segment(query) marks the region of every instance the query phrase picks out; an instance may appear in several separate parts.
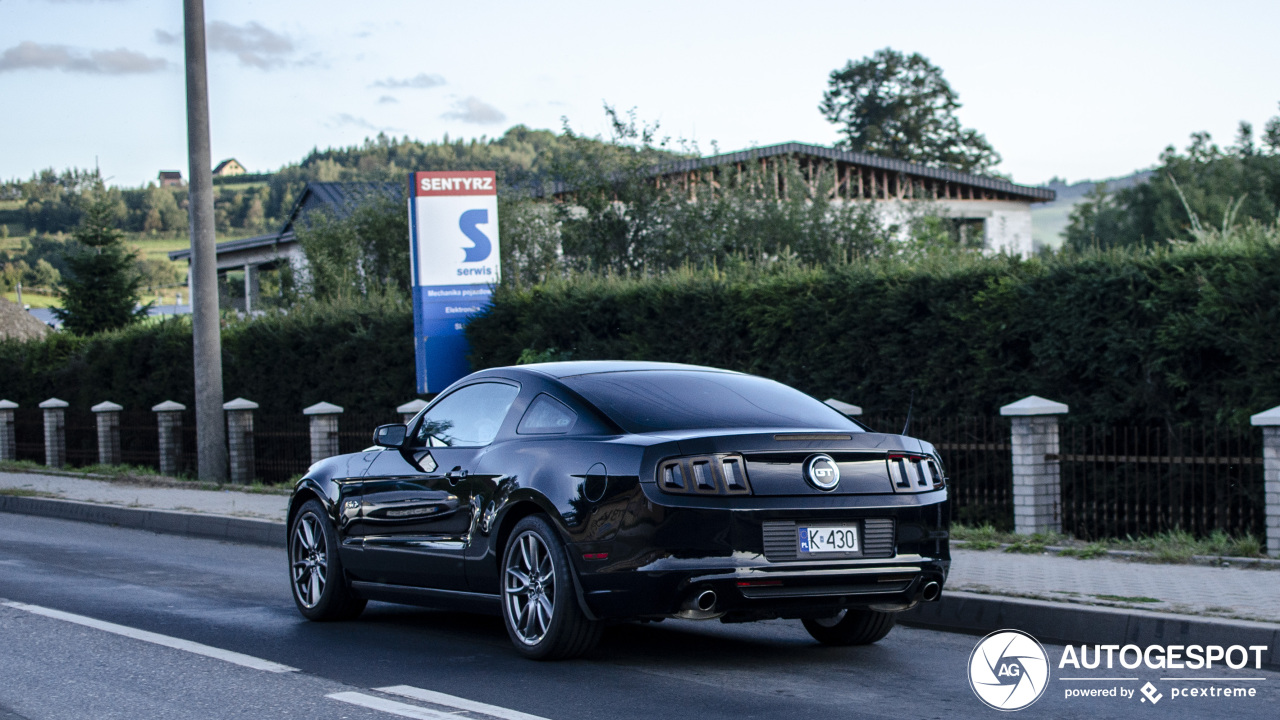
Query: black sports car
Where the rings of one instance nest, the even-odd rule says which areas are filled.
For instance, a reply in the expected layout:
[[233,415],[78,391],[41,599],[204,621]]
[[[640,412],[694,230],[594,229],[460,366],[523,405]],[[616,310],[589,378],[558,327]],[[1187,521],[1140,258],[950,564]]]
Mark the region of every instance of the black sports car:
[[874,643],[891,631],[895,612],[938,598],[949,568],[947,481],[934,446],[911,437],[873,432],[800,391],[764,378],[705,367],[642,362],[566,362],[488,369],[456,382],[406,425],[381,425],[369,451],[329,458],[313,466],[297,484],[290,504],[288,553],[294,598],[303,615],[314,620],[353,619],[370,599],[501,613],[516,650],[531,658],[567,658],[590,650],[606,621],[679,617],[735,622],[796,617],[818,641],[830,644]]

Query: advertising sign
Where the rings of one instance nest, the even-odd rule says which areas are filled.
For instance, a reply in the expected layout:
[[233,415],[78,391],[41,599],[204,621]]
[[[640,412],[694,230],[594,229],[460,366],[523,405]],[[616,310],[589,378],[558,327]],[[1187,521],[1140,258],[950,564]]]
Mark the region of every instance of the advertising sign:
[[412,172],[409,199],[417,384],[419,393],[436,393],[469,372],[466,356],[469,349],[463,332],[468,319],[487,306],[500,273],[496,175],[493,171]]

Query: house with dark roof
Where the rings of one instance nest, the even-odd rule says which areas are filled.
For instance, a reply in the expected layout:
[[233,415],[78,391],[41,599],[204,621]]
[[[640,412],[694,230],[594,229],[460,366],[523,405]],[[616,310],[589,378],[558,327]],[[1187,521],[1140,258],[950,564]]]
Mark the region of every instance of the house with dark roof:
[[247,170],[234,158],[230,158],[220,162],[220,163],[212,169],[212,177],[224,177],[247,174]]
[[[792,142],[702,158],[683,160],[655,166],[651,172],[657,183],[682,187],[695,202],[700,188],[732,182],[733,175],[757,171],[781,188],[786,181],[785,165],[792,162],[813,189],[824,179],[831,199],[846,202],[868,202],[874,205],[883,223],[903,225],[918,214],[931,213],[955,222],[975,237],[986,252],[1029,256],[1035,251],[1031,235],[1031,204],[1054,201],[1056,194],[1052,189],[1019,185],[1006,180],[850,151]],[[554,187],[553,194],[562,199],[572,195],[572,188],[562,185]]]
[[169,171],[161,170],[158,174],[158,180],[160,187],[179,187],[185,185],[181,171]]
[[[295,225],[303,221],[308,214],[322,209],[337,218],[346,217],[356,207],[371,196],[381,196],[397,200],[404,197],[406,190],[405,184],[382,182],[312,182],[307,185],[288,215],[280,231],[253,237],[223,242],[216,245],[216,257],[218,273],[223,276],[230,272],[244,272],[244,311],[253,312],[259,293],[259,272],[278,269],[284,264],[289,264],[299,275],[306,272],[305,257],[294,235]],[[190,248],[168,252],[169,258],[175,261],[192,261]],[[240,308],[239,301],[234,306]]]

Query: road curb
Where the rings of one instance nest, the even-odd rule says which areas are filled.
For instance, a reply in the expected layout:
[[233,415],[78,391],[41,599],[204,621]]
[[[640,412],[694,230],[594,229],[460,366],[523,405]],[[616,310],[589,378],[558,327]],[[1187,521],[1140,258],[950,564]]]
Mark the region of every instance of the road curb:
[[286,540],[285,524],[274,521],[167,510],[143,509],[50,498],[6,495],[0,495],[0,512],[24,514],[141,529],[158,533],[191,536],[278,547],[284,547]]
[[1061,644],[1178,645],[1266,646],[1268,650],[1263,653],[1263,666],[1280,668],[1280,625],[1248,621],[1189,616],[1132,609],[1111,608],[962,592],[949,590],[938,602],[921,604],[898,615],[899,623],[910,626],[979,635],[1006,628],[1022,630],[1042,641]]

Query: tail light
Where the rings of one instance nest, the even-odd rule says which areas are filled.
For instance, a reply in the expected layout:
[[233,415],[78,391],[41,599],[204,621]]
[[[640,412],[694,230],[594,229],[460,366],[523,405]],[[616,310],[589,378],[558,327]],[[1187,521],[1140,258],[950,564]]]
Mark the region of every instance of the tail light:
[[745,462],[740,454],[717,454],[670,459],[659,463],[657,483],[662,491],[674,494],[707,495],[751,495],[751,490],[747,476]]
[[940,488],[946,483],[938,462],[930,456],[911,453],[888,453],[887,460],[889,473],[895,492],[904,493],[925,492]]

